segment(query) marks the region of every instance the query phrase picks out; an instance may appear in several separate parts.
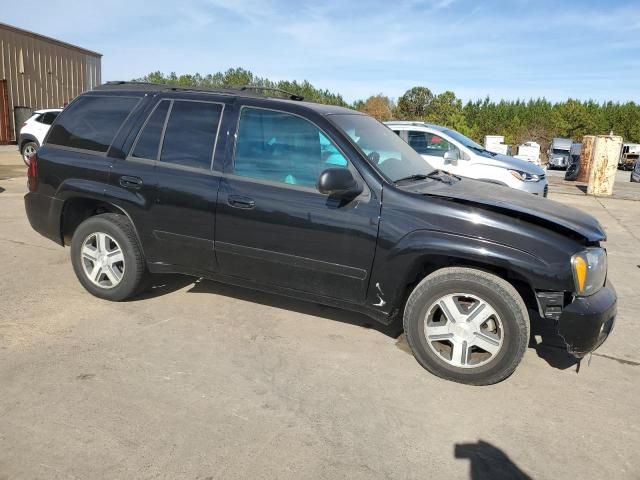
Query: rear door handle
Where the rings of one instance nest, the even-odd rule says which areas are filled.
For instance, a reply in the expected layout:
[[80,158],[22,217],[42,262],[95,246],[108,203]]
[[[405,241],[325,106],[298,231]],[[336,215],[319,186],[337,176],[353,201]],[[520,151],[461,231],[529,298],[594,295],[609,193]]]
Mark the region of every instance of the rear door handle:
[[230,195],[227,201],[229,205],[235,208],[250,209],[255,208],[255,202],[252,198],[242,196]]
[[127,175],[120,177],[120,178],[119,182],[122,187],[129,188],[137,189],[141,187],[143,183],[143,181],[141,178],[132,176],[126,176]]

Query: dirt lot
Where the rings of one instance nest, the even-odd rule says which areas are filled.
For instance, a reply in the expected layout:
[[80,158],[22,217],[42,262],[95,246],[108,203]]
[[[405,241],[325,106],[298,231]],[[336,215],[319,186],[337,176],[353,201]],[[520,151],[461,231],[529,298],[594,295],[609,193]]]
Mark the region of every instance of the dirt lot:
[[[566,172],[562,170],[547,170],[547,175],[550,186],[550,191],[560,194],[568,194],[584,196],[587,190],[587,183],[571,181],[565,181],[564,176]],[[640,201],[640,189],[637,183],[630,183],[630,171],[617,170],[615,182],[614,186],[613,199],[618,199]]]
[[619,293],[619,318],[610,340],[578,372],[549,329],[539,326],[519,370],[508,380],[492,387],[468,387],[443,381],[424,372],[408,352],[404,339],[367,326],[368,320],[355,314],[183,277],[164,278],[152,291],[127,303],[111,303],[89,296],[76,281],[68,259],[68,251],[37,235],[29,226],[21,203],[26,183],[18,156],[10,149],[0,151],[0,425],[0,479],[45,478],[252,478],[367,478],[512,478],[525,475],[538,479],[640,479],[640,427],[638,407],[640,392],[640,325],[638,321],[640,274],[640,204],[632,201],[550,193],[553,199],[581,208],[598,217],[608,231],[610,275]]

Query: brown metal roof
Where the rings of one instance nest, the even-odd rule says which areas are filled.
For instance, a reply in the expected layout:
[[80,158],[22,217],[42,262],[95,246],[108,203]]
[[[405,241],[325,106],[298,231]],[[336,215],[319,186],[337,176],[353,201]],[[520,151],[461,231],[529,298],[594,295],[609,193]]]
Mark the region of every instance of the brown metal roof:
[[67,48],[71,49],[93,56],[98,57],[102,57],[102,54],[67,43],[62,41],[26,30],[22,29],[6,24],[0,22],[0,29],[4,29],[12,31],[21,34],[33,37],[40,40],[48,42]]

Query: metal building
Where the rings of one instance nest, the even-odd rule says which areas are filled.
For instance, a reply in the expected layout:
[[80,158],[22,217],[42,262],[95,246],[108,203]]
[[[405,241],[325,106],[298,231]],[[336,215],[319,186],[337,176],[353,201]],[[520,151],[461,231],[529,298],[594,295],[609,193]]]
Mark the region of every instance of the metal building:
[[90,90],[101,83],[101,54],[5,24],[0,23],[0,144],[6,144],[16,140],[22,122],[36,109],[62,107],[83,91]]

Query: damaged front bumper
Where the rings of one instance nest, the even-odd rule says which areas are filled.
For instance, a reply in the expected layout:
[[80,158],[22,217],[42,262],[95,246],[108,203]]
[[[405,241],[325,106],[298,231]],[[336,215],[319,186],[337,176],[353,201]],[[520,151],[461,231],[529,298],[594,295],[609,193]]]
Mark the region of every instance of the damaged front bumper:
[[573,301],[565,306],[559,316],[556,329],[567,345],[568,352],[579,358],[597,349],[606,339],[611,332],[613,328],[617,311],[617,295],[611,283],[607,281],[605,286],[595,294],[585,297],[575,297]]

